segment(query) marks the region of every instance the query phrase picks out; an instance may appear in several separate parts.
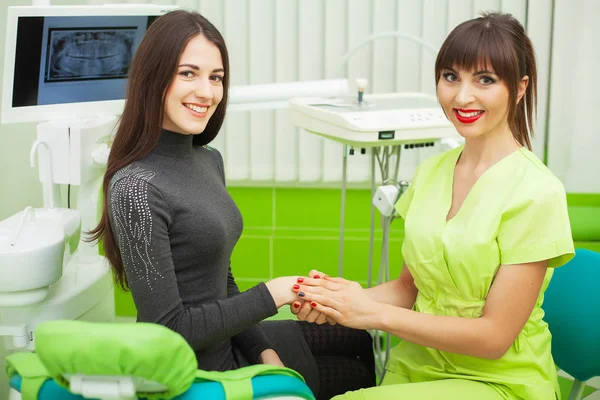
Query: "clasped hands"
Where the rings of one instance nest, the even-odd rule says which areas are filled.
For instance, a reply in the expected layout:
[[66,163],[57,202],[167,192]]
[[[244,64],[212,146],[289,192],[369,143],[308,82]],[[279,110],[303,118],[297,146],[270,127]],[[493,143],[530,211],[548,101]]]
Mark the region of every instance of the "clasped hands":
[[301,320],[318,324],[328,323],[333,326],[337,323],[345,326],[360,329],[369,329],[377,312],[376,302],[372,300],[358,283],[337,277],[330,277],[313,269],[307,277],[297,277],[297,283],[293,285],[292,291],[296,293],[297,299],[290,304],[291,311]]

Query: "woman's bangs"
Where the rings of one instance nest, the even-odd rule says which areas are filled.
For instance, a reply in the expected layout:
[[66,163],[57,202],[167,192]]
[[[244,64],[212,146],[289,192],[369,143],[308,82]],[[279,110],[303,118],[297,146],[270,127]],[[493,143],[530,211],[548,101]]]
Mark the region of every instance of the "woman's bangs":
[[441,51],[436,68],[436,75],[439,75],[441,69],[446,68],[460,69],[473,72],[486,70],[494,72],[501,80],[511,80],[510,78],[515,75],[515,68],[518,72],[518,65],[513,65],[515,57],[511,52],[509,46],[503,45],[501,36],[489,29],[481,28],[481,26],[471,26],[470,29],[466,29],[455,32],[456,34],[449,40],[445,44]]

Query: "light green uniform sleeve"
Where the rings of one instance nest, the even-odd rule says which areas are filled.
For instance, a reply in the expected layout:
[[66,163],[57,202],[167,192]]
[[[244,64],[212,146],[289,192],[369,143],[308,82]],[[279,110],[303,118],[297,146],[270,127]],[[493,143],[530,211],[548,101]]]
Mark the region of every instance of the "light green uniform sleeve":
[[574,249],[564,189],[561,185],[553,185],[542,192],[536,194],[528,199],[524,196],[520,201],[503,213],[498,234],[498,242],[502,265],[527,263],[545,260],[549,260],[549,267],[558,267],[569,261],[574,255]]

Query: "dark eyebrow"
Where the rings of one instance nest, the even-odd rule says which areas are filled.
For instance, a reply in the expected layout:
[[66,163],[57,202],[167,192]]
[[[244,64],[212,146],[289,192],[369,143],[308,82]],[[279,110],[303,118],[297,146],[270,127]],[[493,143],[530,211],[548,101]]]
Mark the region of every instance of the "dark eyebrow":
[[483,70],[474,73],[474,76],[487,75],[497,75],[497,74],[491,71],[487,70]]
[[[197,65],[191,64],[181,64],[177,67],[181,68],[182,67],[188,67],[195,70],[200,70],[200,69]],[[212,71],[213,73],[216,72],[224,72],[224,69],[222,68],[217,68]]]
[[195,70],[199,70],[200,69],[197,65],[189,64],[181,64],[177,67],[181,68],[182,67],[187,67],[191,68]]

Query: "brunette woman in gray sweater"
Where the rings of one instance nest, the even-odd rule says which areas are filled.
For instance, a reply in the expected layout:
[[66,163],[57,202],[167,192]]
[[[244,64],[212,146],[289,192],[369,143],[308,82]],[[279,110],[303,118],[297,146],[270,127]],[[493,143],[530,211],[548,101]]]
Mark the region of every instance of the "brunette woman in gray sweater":
[[325,316],[318,316],[319,325],[296,321],[260,322],[276,313],[279,307],[297,301],[292,288],[298,277],[279,277],[240,293],[234,279],[230,263],[231,254],[242,232],[243,222],[238,208],[226,189],[223,161],[219,152],[208,145],[218,134],[225,116],[230,76],[227,48],[220,33],[210,22],[197,13],[177,10],[160,17],[150,26],[136,52],[130,69],[125,106],[111,150],[104,181],[104,207],[100,223],[92,233],[93,240],[102,240],[117,283],[125,289],[130,289],[138,312],[137,321],[159,323],[182,335],[195,351],[200,369],[224,371],[259,363],[284,365],[300,372],[319,399],[327,399],[337,394],[375,385],[374,360],[368,332],[325,324]]

